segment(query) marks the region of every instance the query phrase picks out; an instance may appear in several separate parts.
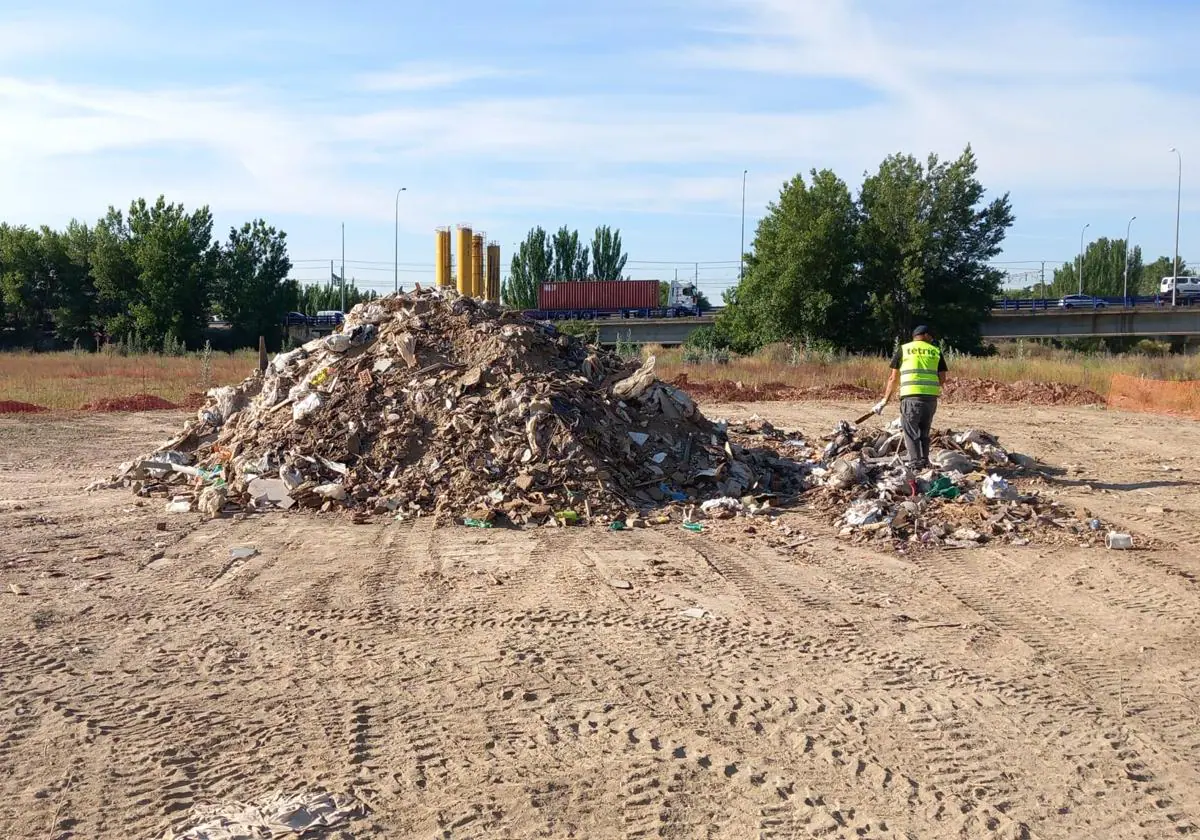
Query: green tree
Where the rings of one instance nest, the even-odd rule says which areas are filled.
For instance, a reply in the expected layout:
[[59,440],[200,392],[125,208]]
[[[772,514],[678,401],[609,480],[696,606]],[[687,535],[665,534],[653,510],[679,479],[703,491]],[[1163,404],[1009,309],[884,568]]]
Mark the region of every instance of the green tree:
[[[1120,297],[1124,292],[1125,252],[1125,241],[1100,238],[1088,244],[1083,254],[1083,293],[1100,297]],[[1079,257],[1055,269],[1050,287],[1050,296],[1057,297],[1079,293]],[[1144,267],[1140,247],[1135,245],[1129,252],[1129,289],[1131,295],[1136,295],[1143,284]]]
[[50,323],[50,310],[53,305],[53,278],[46,261],[41,232],[25,227],[14,227],[0,223],[0,295],[3,299],[9,322],[23,341],[32,342],[37,340],[43,328]]
[[811,186],[799,174],[782,187],[778,200],[771,203],[759,224],[741,283],[724,297],[726,306],[716,321],[716,340],[743,353],[775,341],[792,341],[823,345],[864,348],[878,343],[878,332],[864,328],[865,301],[862,282],[856,271],[858,214],[847,185],[829,170],[811,171]]
[[[318,283],[303,286],[298,291],[296,310],[310,316],[322,311],[342,311],[342,288],[335,275],[325,284]],[[378,293],[369,290],[363,291],[359,289],[354,278],[349,278],[346,283],[345,293],[346,311],[359,303],[375,300],[379,297]]]
[[104,331],[111,337],[126,338],[134,333],[136,325],[131,311],[138,294],[138,270],[133,258],[132,247],[132,233],[122,212],[110,206],[105,216],[100,219],[93,230],[90,256],[91,273],[97,296],[97,316]]
[[284,316],[299,303],[298,283],[287,279],[292,265],[287,253],[286,236],[259,219],[230,230],[228,241],[222,246],[216,272],[214,292],[214,302],[218,311],[232,326],[236,342],[243,344],[255,343],[258,336],[264,336],[270,346],[279,346]]
[[947,164],[931,154],[924,166],[910,155],[893,155],[884,160],[876,174],[865,179],[858,201],[862,220],[858,230],[859,251],[874,335],[863,335],[884,350],[907,335],[915,322],[929,323],[949,345],[965,350],[979,347],[979,328],[1000,288],[1002,274],[986,264],[997,255],[1014,217],[1007,194],[982,205],[985,190],[976,178],[977,162],[969,145],[957,160]]
[[551,278],[557,281],[575,281],[588,279],[589,270],[589,254],[587,246],[582,245],[577,231],[571,231],[564,225],[554,235],[551,243],[552,255]]
[[[1142,283],[1139,288],[1139,293],[1143,295],[1154,295],[1160,292],[1162,279],[1172,277],[1174,270],[1174,256],[1163,256],[1144,267]],[[1179,276],[1188,276],[1190,273],[1183,258],[1179,259]]]
[[130,310],[136,326],[144,336],[163,338],[170,336],[173,341],[193,348],[201,345],[208,318],[208,306],[219,249],[212,242],[212,214],[207,206],[188,214],[181,204],[168,204],[161,195],[154,205],[148,205],[143,198],[131,203],[128,216],[130,253],[138,274],[137,285],[138,296]]
[[96,325],[96,291],[91,273],[92,232],[87,225],[72,219],[65,231],[59,232],[43,226],[41,236],[44,259],[53,280],[50,313],[55,335],[60,340],[67,343],[79,342],[89,347]]
[[546,232],[540,225],[529,231],[526,238],[520,245],[511,262],[510,274],[502,286],[502,301],[507,306],[518,309],[536,309],[539,289],[542,284],[556,278],[551,272],[555,254]]
[[591,247],[592,277],[597,280],[612,281],[623,279],[623,272],[627,262],[627,255],[623,250],[619,229],[613,230],[607,224],[596,228]]

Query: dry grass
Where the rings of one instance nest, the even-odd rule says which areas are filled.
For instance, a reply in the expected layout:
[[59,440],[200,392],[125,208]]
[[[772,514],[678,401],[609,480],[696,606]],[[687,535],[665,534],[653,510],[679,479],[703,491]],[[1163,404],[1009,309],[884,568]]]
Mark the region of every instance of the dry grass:
[[208,366],[200,354],[177,357],[146,355],[124,357],[115,355],[78,353],[0,353],[0,399],[29,403],[51,409],[75,409],[99,399],[146,393],[179,404],[188,396],[219,384],[235,383],[243,379],[256,363],[257,353],[250,351],[233,354],[214,353]]
[[[1103,396],[1109,395],[1113,375],[1155,380],[1183,381],[1200,380],[1200,355],[1165,356],[1088,354],[1054,350],[1038,346],[1026,348],[1011,346],[1004,354],[988,357],[953,357],[948,360],[952,376],[1012,383],[1022,381],[1055,382],[1087,388]],[[888,375],[888,359],[881,356],[838,356],[814,353],[794,352],[788,346],[772,345],[752,356],[732,358],[728,363],[684,363],[682,350],[650,346],[643,348],[643,353],[656,353],[658,374],[666,380],[684,372],[692,382],[739,381],[748,386],[775,383],[801,388],[819,387],[846,384],[881,389]]]

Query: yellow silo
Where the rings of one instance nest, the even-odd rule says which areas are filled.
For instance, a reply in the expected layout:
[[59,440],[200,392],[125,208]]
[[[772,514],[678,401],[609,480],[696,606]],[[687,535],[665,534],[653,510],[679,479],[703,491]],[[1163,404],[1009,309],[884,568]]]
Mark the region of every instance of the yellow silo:
[[449,227],[438,227],[435,232],[435,277],[436,285],[440,288],[452,286],[451,269],[451,236]]
[[496,303],[500,303],[500,245],[494,241],[487,245],[487,281],[488,299]]
[[457,289],[460,294],[466,296],[472,296],[473,269],[472,250],[472,229],[468,226],[459,224],[457,228]]
[[485,297],[484,233],[475,233],[472,238],[472,296],[479,298]]

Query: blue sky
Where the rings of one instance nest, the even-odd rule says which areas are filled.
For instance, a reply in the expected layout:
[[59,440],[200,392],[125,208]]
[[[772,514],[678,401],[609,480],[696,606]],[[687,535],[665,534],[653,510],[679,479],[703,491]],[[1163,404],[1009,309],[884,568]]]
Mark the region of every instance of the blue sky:
[[636,278],[691,276],[695,263],[711,296],[735,278],[740,234],[742,171],[746,170],[747,243],[767,202],[796,173],[829,166],[854,186],[890,152],[955,156],[969,141],[979,157],[982,182],[994,193],[1010,192],[1017,219],[1001,259],[1010,267],[1035,269],[1073,258],[1085,222],[1091,236],[1121,237],[1134,214],[1133,239],[1152,258],[1173,249],[1177,145],[1183,156],[1182,254],[1200,260],[1200,157],[1200,76],[1190,70],[1200,8],[1177,0],[1141,3],[1022,0],[987,5],[931,0],[639,0],[394,2],[216,1],[189,5],[119,0],[105,4],[9,0],[0,9],[0,220],[60,226],[73,217],[89,220],[140,195],[211,206],[220,230],[259,215],[287,231],[299,278],[321,279],[341,256],[341,224],[346,223],[347,273],[379,289],[392,285],[394,199],[399,186],[401,283],[432,279],[433,228],[467,222],[499,243],[506,258],[531,226],[620,226]]

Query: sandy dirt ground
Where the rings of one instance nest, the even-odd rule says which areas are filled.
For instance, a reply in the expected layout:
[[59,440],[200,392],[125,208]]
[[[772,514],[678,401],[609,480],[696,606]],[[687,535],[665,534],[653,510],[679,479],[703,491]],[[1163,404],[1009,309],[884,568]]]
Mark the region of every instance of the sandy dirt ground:
[[[311,515],[244,516],[203,524],[117,490],[84,495],[80,488],[168,435],[180,416],[156,414],[0,420],[0,836],[25,838],[152,838],[186,822],[192,805],[316,787],[358,795],[370,811],[349,829],[352,837],[846,837],[1161,838],[1200,831],[1200,575],[1199,424],[1099,410],[945,406],[937,425],[986,427],[1010,446],[1072,470],[1055,481],[1055,492],[1164,545],[1153,552],[1002,547],[901,556],[840,544],[826,524],[800,508],[784,520],[813,539],[792,551],[772,549],[743,523],[694,535],[674,528],[620,533],[580,528],[514,532],[388,523],[361,525]],[[862,404],[705,405],[709,417],[759,415],[815,436]],[[233,561],[236,546],[254,546],[257,556]]]

